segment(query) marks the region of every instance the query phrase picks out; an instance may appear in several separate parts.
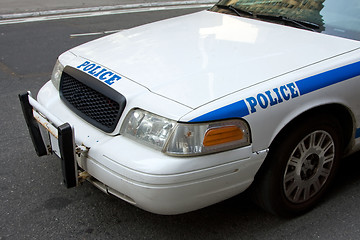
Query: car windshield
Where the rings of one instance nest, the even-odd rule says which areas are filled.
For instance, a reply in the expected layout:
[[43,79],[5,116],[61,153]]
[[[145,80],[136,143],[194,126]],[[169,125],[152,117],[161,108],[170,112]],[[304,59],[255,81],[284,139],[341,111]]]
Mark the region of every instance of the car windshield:
[[348,0],[344,1],[338,0],[220,0],[214,7],[210,9],[212,11],[260,19],[261,20],[273,22],[306,29],[356,40],[360,40],[360,0]]

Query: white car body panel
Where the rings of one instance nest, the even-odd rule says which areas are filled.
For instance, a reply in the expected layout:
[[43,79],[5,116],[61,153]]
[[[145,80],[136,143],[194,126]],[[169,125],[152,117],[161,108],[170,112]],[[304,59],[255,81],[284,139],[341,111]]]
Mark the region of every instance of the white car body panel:
[[[359,42],[279,25],[218,13],[205,11],[143,26],[128,30],[82,45],[70,51],[77,55],[89,59],[110,69],[148,88],[153,92],[183,104],[192,108],[196,108],[209,102],[253,85],[352,50],[360,47]],[[219,59],[228,59],[220,62]]]

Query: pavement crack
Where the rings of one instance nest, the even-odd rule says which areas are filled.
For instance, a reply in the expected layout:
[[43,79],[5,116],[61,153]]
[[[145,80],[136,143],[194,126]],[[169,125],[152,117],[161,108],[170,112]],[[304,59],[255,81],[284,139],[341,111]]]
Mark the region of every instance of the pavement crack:
[[0,71],[1,71],[9,75],[17,77],[21,77],[18,74],[5,64],[2,62],[0,62]]

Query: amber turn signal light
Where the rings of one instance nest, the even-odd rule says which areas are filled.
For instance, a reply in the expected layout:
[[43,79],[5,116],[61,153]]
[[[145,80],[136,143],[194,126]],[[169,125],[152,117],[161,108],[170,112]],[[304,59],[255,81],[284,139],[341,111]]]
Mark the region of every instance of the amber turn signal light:
[[209,129],[205,134],[203,142],[203,145],[207,147],[226,143],[235,141],[240,140],[242,139],[244,135],[243,131],[236,126],[224,126],[222,127]]

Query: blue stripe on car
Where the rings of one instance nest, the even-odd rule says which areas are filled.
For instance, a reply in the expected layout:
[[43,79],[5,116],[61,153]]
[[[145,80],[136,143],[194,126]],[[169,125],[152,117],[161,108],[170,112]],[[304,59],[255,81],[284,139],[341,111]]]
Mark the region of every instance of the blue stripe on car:
[[[259,93],[252,97],[245,99],[239,101],[212,111],[191,120],[189,122],[202,122],[233,118],[241,118],[247,116],[251,113],[255,113],[256,111],[255,106],[260,107],[264,109],[294,98],[329,86],[352,78],[360,75],[360,61],[355,63],[351,64],[325,72],[320,74],[296,81],[295,83],[290,83],[267,91],[263,93]],[[245,101],[246,99],[250,105],[251,112]],[[357,137],[360,137],[360,130],[357,130]],[[295,88],[295,84],[299,91],[298,93]]]
[[360,61],[352,64],[328,71],[311,77],[300,80],[295,82],[300,92],[300,96],[320,89],[352,78],[360,75]]
[[359,127],[356,131],[355,138],[359,138],[360,136],[360,129]]
[[242,100],[231,104],[215,110],[200,116],[190,121],[191,122],[202,122],[215,120],[233,118],[241,118],[245,116],[249,115],[249,111],[244,100]]

